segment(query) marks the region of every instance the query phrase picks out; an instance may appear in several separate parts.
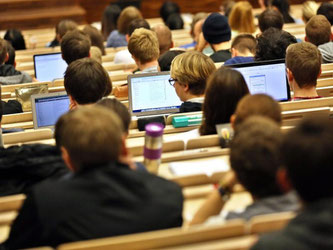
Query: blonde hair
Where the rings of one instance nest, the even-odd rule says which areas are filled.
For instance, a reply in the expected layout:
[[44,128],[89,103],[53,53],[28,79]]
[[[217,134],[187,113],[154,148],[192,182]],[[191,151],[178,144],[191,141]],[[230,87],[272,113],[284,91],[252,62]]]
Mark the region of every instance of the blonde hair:
[[199,95],[204,94],[206,86],[206,82],[208,78],[216,69],[214,63],[211,58],[207,56],[202,53],[194,51],[190,51],[179,55],[174,58],[171,65],[171,77],[177,80],[181,84],[188,84],[190,92],[195,95]]
[[155,32],[148,30],[144,28],[139,28],[134,31],[131,36],[128,43],[128,49],[131,54],[138,60],[142,63],[147,63],[158,59],[159,55],[159,46],[158,39]]
[[302,13],[302,17],[305,22],[307,22],[314,16],[315,16],[319,7],[319,5],[314,1],[307,1],[303,3]]
[[254,23],[254,19],[253,14],[252,7],[250,3],[246,1],[240,1],[235,4],[231,11],[229,15],[229,24],[232,30],[234,30],[243,33],[254,33],[256,30]]
[[90,51],[90,57],[95,60],[99,63],[102,64],[102,53],[100,49],[101,48],[99,48],[95,46],[91,46]]
[[123,34],[127,34],[129,25],[133,20],[137,19],[141,19],[143,18],[141,13],[136,7],[130,6],[128,7],[127,7],[121,12],[117,22],[117,29],[119,33]]

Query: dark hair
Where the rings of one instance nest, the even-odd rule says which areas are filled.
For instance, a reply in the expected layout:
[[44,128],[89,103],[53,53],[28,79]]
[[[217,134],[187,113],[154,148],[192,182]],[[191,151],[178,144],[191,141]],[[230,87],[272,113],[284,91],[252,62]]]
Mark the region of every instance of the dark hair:
[[272,120],[268,118],[259,116],[252,116],[240,125],[231,144],[230,153],[230,160],[231,168],[234,170],[238,180],[255,198],[264,198],[272,196],[281,195],[282,193],[276,180],[276,175],[278,170],[281,165],[281,161],[280,146],[282,142],[282,135],[279,126]]
[[333,172],[332,164],[333,160],[333,121],[326,118],[315,118],[311,117],[303,120],[292,130],[284,136],[284,139],[281,148],[283,158],[283,162],[287,170],[288,174],[293,186],[300,196],[305,202],[313,202],[324,198],[333,197],[333,184],[332,180]]
[[63,38],[61,42],[61,50],[63,59],[66,61],[68,65],[72,62],[78,59],[89,57],[91,42],[88,36],[82,31],[76,30],[72,30],[74,31],[67,32]]
[[170,71],[170,69],[171,63],[176,56],[185,52],[186,51],[180,50],[171,50],[166,52],[161,56],[159,57],[158,61],[160,68],[161,71]]
[[327,18],[331,25],[333,25],[333,4],[328,2],[325,2],[321,4],[317,11],[317,15],[322,14],[320,15],[324,15]]
[[127,33],[130,37],[132,34],[135,30],[135,29],[140,28],[144,28],[150,30],[150,26],[148,22],[144,19],[136,19],[132,21],[131,21],[128,27],[128,33]]
[[174,2],[170,1],[165,1],[167,2],[164,2],[160,9],[160,15],[164,22],[165,24],[170,15],[176,13],[176,14],[180,14],[180,8],[178,4]]
[[184,25],[184,22],[180,14],[176,13],[174,13],[170,15],[165,23],[170,29],[171,30],[183,29]]
[[14,67],[15,61],[15,50],[11,44],[10,42],[6,41],[6,47],[9,58],[8,59],[5,63],[6,64],[13,65]]
[[64,84],[67,94],[72,96],[75,101],[79,104],[84,104],[95,103],[103,97],[108,95],[111,91],[112,85],[110,78],[108,74],[102,66],[102,65],[93,59],[89,58],[84,58],[75,61],[69,65],[65,73],[64,80]]
[[117,28],[117,21],[119,16],[121,12],[121,8],[116,4],[109,4],[104,10],[101,23],[102,27],[101,28],[104,39],[105,41],[111,32]]
[[10,42],[16,51],[17,50],[25,50],[26,48],[26,46],[24,38],[21,32],[22,31],[20,31],[16,29],[9,29],[5,34],[4,39]]
[[240,34],[233,39],[231,46],[231,48],[237,49],[238,51],[242,53],[246,53],[247,51],[247,50],[254,54],[255,54],[256,46],[256,39],[250,34]]
[[59,37],[61,41],[62,38],[67,32],[72,31],[78,29],[78,25],[75,21],[68,19],[64,19],[66,20],[62,20],[57,24],[56,29],[56,33]]
[[261,32],[263,32],[269,28],[273,27],[278,29],[281,30],[282,30],[284,23],[283,17],[278,11],[271,9],[267,9],[261,13],[258,19],[259,24],[259,28]]
[[285,31],[274,28],[270,28],[263,32],[257,39],[257,45],[256,50],[255,61],[260,61],[280,59],[284,59],[286,54],[286,48],[291,44],[298,43],[295,37],[289,33]]
[[235,112],[238,101],[244,96],[250,92],[245,81],[242,75],[238,71],[225,67],[221,67],[208,79],[204,102],[203,107],[203,113],[205,118],[200,128],[200,134],[203,135],[216,134],[216,124],[229,123],[231,115]]
[[103,36],[100,31],[96,28],[90,25],[86,25],[83,30],[89,37],[91,41],[91,46],[95,46],[99,48],[101,50],[102,54],[102,55],[106,55],[104,44]]
[[290,16],[289,11],[289,4],[288,0],[272,0],[272,6],[276,7],[282,15],[283,17],[284,23],[295,23],[295,20]]

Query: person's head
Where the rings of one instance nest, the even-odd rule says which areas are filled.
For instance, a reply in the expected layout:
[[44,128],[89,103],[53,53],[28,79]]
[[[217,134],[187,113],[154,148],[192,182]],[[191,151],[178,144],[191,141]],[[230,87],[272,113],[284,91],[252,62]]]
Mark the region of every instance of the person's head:
[[6,47],[8,55],[8,60],[4,63],[6,64],[13,65],[14,67],[16,66],[15,57],[15,50],[11,44],[10,42],[6,41]]
[[66,164],[72,171],[77,172],[107,164],[118,160],[124,150],[125,144],[123,134],[118,132],[123,130],[122,124],[120,118],[112,111],[100,106],[94,105],[95,106],[84,107],[71,111],[60,117],[55,126],[55,137],[57,147],[61,150],[62,156]]
[[158,61],[160,69],[160,71],[170,71],[171,65],[172,62],[175,57],[186,52],[183,50],[169,50],[159,57]]
[[286,48],[291,44],[298,43],[295,37],[289,33],[285,31],[274,28],[270,28],[263,32],[257,39],[257,44],[255,57],[255,61],[260,61],[280,59],[284,59],[286,54]]
[[72,62],[78,59],[89,57],[89,53],[91,45],[90,37],[83,32],[78,30],[72,30],[74,31],[67,32],[63,38],[62,37],[61,46],[62,58],[65,60],[68,65]]
[[324,15],[328,20],[331,24],[332,26],[333,24],[333,4],[329,2],[325,2],[321,4],[317,11],[317,15]]
[[153,27],[152,29],[156,34],[159,42],[159,46],[160,54],[161,55],[168,51],[169,51],[169,49],[173,47],[173,43],[171,30],[165,25],[164,24],[160,24]]
[[203,114],[205,118],[200,128],[200,134],[203,135],[216,134],[216,124],[229,123],[232,115],[235,112],[237,104],[242,97],[249,94],[249,90],[245,81],[242,75],[238,71],[228,68],[222,67],[216,71],[211,76],[208,80],[205,94],[205,98],[203,106]]
[[102,65],[93,59],[89,58],[84,58],[75,61],[69,65],[65,73],[64,80],[64,86],[67,93],[70,97],[71,105],[74,109],[78,105],[90,104],[95,103],[103,97],[109,95],[112,89],[112,84],[110,78],[108,74],[102,66]]
[[233,39],[231,46],[231,51],[232,57],[239,56],[253,56],[255,55],[256,45],[256,39],[250,34],[240,34]]
[[288,47],[286,55],[286,65],[288,74],[288,78],[291,88],[295,90],[295,84],[297,84],[297,87],[301,89],[311,88],[315,87],[317,83],[317,79],[321,72],[321,54],[315,45],[307,42],[303,42],[301,43],[293,44]]
[[181,101],[186,101],[196,96],[201,96],[205,93],[206,85],[207,78],[216,70],[216,68],[212,59],[200,52],[193,51],[189,51],[176,56],[172,62],[171,67],[170,75],[174,80],[174,87],[177,94]]
[[250,192],[253,197],[257,199],[268,198],[266,197],[281,195],[282,193],[276,177],[281,164],[281,159],[280,148],[282,141],[282,136],[279,125],[272,120],[266,117],[256,116],[252,116],[242,123],[237,130],[231,144],[230,151],[230,164],[239,182],[243,185],[246,190]]
[[123,126],[123,131],[127,136],[128,134],[131,121],[131,116],[128,110],[128,108],[117,99],[115,98],[105,98],[101,100],[96,104],[103,106],[108,109],[111,110],[118,115],[122,122]]
[[157,60],[159,56],[159,45],[158,40],[156,35],[157,34],[152,31],[144,28],[139,28],[134,31],[131,36],[128,43],[128,49],[134,59],[139,67],[144,64]]
[[61,42],[62,39],[65,34],[70,31],[77,30],[78,28],[78,24],[75,22],[71,20],[67,20],[67,19],[59,22],[56,27],[56,37],[59,42]]
[[148,22],[144,19],[136,19],[132,21],[129,25],[128,29],[128,33],[126,34],[128,41],[130,37],[135,30],[139,28],[144,28],[148,30],[152,29],[151,28]]
[[104,10],[101,23],[102,27],[101,28],[104,39],[105,41],[109,35],[113,30],[117,29],[117,21],[121,11],[120,7],[116,4],[109,4]]
[[99,63],[102,64],[102,54],[101,50],[97,47],[95,46],[91,46],[90,51],[90,58],[94,59],[95,60]]
[[102,55],[106,55],[104,44],[104,41],[102,33],[96,28],[90,25],[86,25],[83,30],[83,32],[87,34],[89,37],[91,42],[91,46],[95,46],[99,48],[102,53]]
[[273,9],[267,9],[261,13],[258,19],[259,27],[260,31],[263,32],[272,27],[277,29],[282,30],[284,23],[283,17],[282,17],[281,13]]
[[290,8],[288,0],[272,0],[272,7],[277,10],[282,14],[284,21],[284,23],[295,23],[295,20],[290,16],[289,12],[289,8]]
[[20,31],[16,29],[11,29],[7,30],[4,36],[4,39],[10,42],[12,46],[13,46],[15,50],[25,50],[26,48],[26,46],[24,38],[21,32],[22,31]]
[[167,2],[164,2],[160,9],[160,15],[164,22],[165,23],[170,15],[176,13],[176,14],[180,14],[180,8],[178,4],[174,2],[170,1],[165,1]]
[[232,9],[230,13],[228,18],[231,29],[237,31],[241,33],[254,33],[256,29],[254,23],[254,19],[253,14],[252,7],[250,3],[246,1],[240,1],[235,4]]
[[212,13],[212,14],[208,16],[203,25],[202,30],[205,40],[210,44],[218,44],[232,40],[231,39],[231,31],[230,27],[228,23],[228,19],[224,16],[218,13]]
[[122,10],[117,22],[117,28],[118,32],[125,35],[125,34],[129,34],[128,33],[129,24],[134,20],[137,19],[141,19],[143,18],[141,13],[136,7],[130,6]]
[[223,0],[220,6],[220,13],[227,17],[229,16],[232,9],[236,3],[234,0]]
[[0,39],[0,65],[4,64],[7,61],[8,57],[7,47],[6,42],[7,44],[6,40],[5,40],[1,38]]
[[165,23],[171,30],[176,30],[185,28],[184,27],[184,22],[180,14],[176,13],[174,13],[170,15]]
[[331,40],[331,25],[325,16],[321,15],[315,15],[307,23],[305,28],[306,36],[305,40],[317,46],[327,43]]
[[247,95],[242,98],[239,102],[237,106],[234,114],[231,118],[231,123],[236,131],[240,125],[247,119],[252,116],[262,116],[267,117],[273,120],[280,126],[282,122],[281,111],[280,105],[271,97],[267,95],[263,94],[256,94],[252,95]]
[[317,3],[314,1],[305,1],[302,6],[302,20],[306,23],[314,16],[315,16],[319,7],[318,3]]
[[[200,12],[196,14],[195,14],[192,19],[191,26],[190,34],[194,40],[196,36],[199,36],[195,34],[195,25],[200,21],[204,20],[208,15],[208,14],[204,12]],[[201,28],[203,23],[202,21]],[[201,29],[200,30],[201,32]]]

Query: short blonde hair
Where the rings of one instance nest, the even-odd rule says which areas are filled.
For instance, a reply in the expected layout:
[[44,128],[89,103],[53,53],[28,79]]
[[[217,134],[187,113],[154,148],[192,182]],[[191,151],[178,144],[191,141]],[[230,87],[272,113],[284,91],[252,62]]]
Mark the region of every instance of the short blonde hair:
[[303,3],[302,12],[302,17],[305,22],[307,22],[314,16],[315,16],[319,7],[318,3],[317,3],[314,1],[307,1]]
[[142,63],[147,63],[158,59],[159,55],[159,44],[158,39],[155,32],[148,30],[144,28],[139,28],[134,31],[131,36],[128,43],[128,49],[131,54],[138,60]]
[[254,23],[254,19],[253,14],[252,7],[250,3],[246,1],[240,1],[235,4],[232,9],[230,13],[228,18],[231,29],[237,31],[241,33],[254,33],[256,30]]
[[141,13],[136,7],[130,6],[122,10],[119,17],[117,21],[117,28],[119,33],[123,34],[127,34],[129,25],[133,20],[137,19],[141,19],[143,18]]
[[214,63],[211,58],[207,56],[202,53],[194,51],[190,51],[179,55],[174,58],[171,65],[171,77],[177,80],[181,84],[188,84],[190,92],[195,95],[199,95],[204,94],[206,86],[206,81],[211,74],[216,70]]

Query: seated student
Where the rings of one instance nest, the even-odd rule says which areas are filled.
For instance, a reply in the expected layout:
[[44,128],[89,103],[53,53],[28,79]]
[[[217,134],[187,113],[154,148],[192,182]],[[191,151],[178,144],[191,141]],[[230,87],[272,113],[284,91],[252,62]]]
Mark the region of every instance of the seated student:
[[164,53],[164,54],[160,56],[158,60],[160,71],[170,71],[171,65],[172,62],[175,57],[183,53],[185,53],[185,51],[181,50],[171,50]]
[[333,192],[332,172],[333,150],[332,146],[333,134],[333,124],[332,120],[325,118],[309,118],[302,121],[292,130],[283,137],[283,142],[281,146],[283,167],[280,171],[285,174],[279,174],[282,183],[287,183],[293,187],[299,195],[303,205],[302,209],[295,218],[291,220],[283,230],[266,235],[263,235],[255,245],[250,249],[254,250],[275,249],[273,250],[296,249],[308,250],[319,249],[324,250],[333,249],[332,234],[332,220]]
[[267,9],[260,14],[258,18],[258,23],[260,31],[263,32],[272,27],[277,29],[282,30],[284,23],[284,21],[282,15],[277,10],[271,9]]
[[179,5],[175,2],[169,1],[165,1],[162,5],[160,9],[160,15],[163,20],[164,23],[166,23],[170,15],[175,14],[180,14],[180,9]]
[[231,45],[231,50],[232,58],[228,60],[223,64],[225,65],[229,65],[241,63],[253,62],[254,60],[254,56],[256,48],[256,39],[250,34],[241,34],[234,38]]
[[103,35],[105,42],[107,39],[107,38],[113,30],[116,30],[117,26],[117,20],[121,12],[121,9],[118,4],[114,4],[110,3],[110,4],[106,6],[103,12],[101,23],[101,31]]
[[183,102],[180,107],[180,113],[187,112],[193,112],[202,110],[202,105],[204,101],[204,97],[206,86],[206,82],[209,77],[216,69],[214,62],[210,58],[203,54],[199,52],[195,51],[190,51],[179,55],[175,57],[173,61],[172,60],[170,75],[171,77],[169,81],[174,87],[177,94],[181,101]]
[[317,46],[327,43],[331,41],[331,26],[329,22],[325,16],[321,15],[315,15],[310,19],[306,25],[305,30],[306,35],[305,40],[306,41],[311,43]]
[[274,28],[269,28],[258,37],[257,38],[257,44],[255,57],[255,61],[260,61],[280,59],[284,59],[286,54],[286,50],[289,45],[297,42],[296,38],[288,32]]
[[319,97],[316,91],[317,79],[321,73],[321,55],[319,50],[313,44],[305,42],[291,45],[287,48],[286,62],[288,80],[290,87],[294,93],[292,100],[300,100],[307,99],[320,98]]
[[50,47],[55,47],[60,45],[62,38],[68,31],[72,31],[78,29],[78,24],[75,22],[71,20],[67,19],[63,20],[62,20],[56,25],[55,29],[56,31],[56,35],[53,41],[50,42],[45,46]]
[[231,29],[232,29],[232,36],[233,38],[237,36],[239,34],[244,33],[253,34],[256,30],[256,28],[254,22],[253,9],[251,4],[247,1],[238,1],[232,8],[232,9],[228,17],[229,24]]
[[91,42],[91,46],[95,46],[99,48],[101,50],[102,54],[102,55],[106,55],[106,51],[105,50],[103,36],[101,32],[96,28],[91,25],[86,25],[83,30],[83,32],[87,34],[89,37]]
[[[278,184],[276,176],[281,164],[280,157],[280,147],[282,140],[282,135],[279,125],[272,120],[262,116],[251,116],[238,126],[230,149],[230,164],[232,171],[220,182],[220,187],[212,192],[202,206],[197,212],[192,220],[191,224],[199,224],[204,222],[209,219],[206,224],[212,224],[221,223],[225,220],[234,219],[238,218],[248,220],[254,216],[289,211],[295,211],[299,208],[298,199],[294,192],[290,192],[285,194]],[[234,187],[238,181],[250,193],[253,198],[254,202],[242,211],[225,212],[222,207],[229,199]],[[215,217],[209,218],[211,215]]]
[[203,25],[202,29],[202,33],[204,38],[210,45],[215,52],[210,56],[214,62],[224,62],[231,58],[230,47],[231,34],[231,30],[226,17],[218,13],[213,13],[208,16]]
[[65,73],[64,80],[64,86],[70,100],[70,109],[74,109],[81,105],[91,104],[95,103],[104,97],[110,95],[112,88],[112,84],[110,78],[108,74],[102,66],[102,65],[93,59],[89,58],[84,58],[75,61],[69,65]]
[[26,46],[24,38],[21,32],[22,31],[20,31],[16,29],[10,29],[8,30],[7,30],[4,36],[4,39],[10,42],[14,49],[17,50],[25,50],[26,48]]
[[184,22],[180,14],[176,13],[174,13],[170,15],[165,23],[167,27],[171,30],[175,30],[184,29]]
[[317,15],[323,15],[327,18],[331,25],[332,27],[333,23],[333,4],[329,2],[323,2],[320,6],[317,11]]
[[74,61],[78,59],[84,58],[90,56],[90,52],[91,42],[89,37],[84,32],[77,30],[72,30],[74,31],[67,32],[62,39],[61,44],[61,49],[62,57],[66,62],[69,65]]
[[208,15],[208,14],[204,12],[201,12],[197,13],[193,16],[192,21],[190,27],[191,27],[190,34],[193,40],[191,43],[179,46],[179,48],[188,49],[188,48],[192,48],[196,46],[198,42],[200,33],[202,32],[202,26],[205,20],[205,19]]
[[121,121],[115,113],[103,107],[92,106],[90,107],[83,107],[63,115],[56,124],[55,135],[57,145],[67,166],[74,173],[69,178],[57,181],[46,181],[40,185],[34,187],[32,191],[28,196],[11,228],[9,238],[3,245],[10,249],[29,248],[46,245],[54,247],[62,243],[67,242],[114,236],[182,226],[182,216],[183,198],[181,188],[175,183],[151,174],[139,171],[134,171],[126,164],[121,162],[121,158],[127,155],[128,150],[123,135],[119,131],[123,130]]
[[283,17],[284,21],[284,23],[295,23],[295,19],[291,16],[289,12],[290,8],[288,0],[272,0],[271,5],[272,3],[272,8],[280,12]]
[[315,16],[319,7],[318,3],[317,3],[314,1],[305,1],[302,5],[302,19],[305,24],[314,16]]
[[160,24],[155,26],[151,29],[156,33],[159,43],[160,56],[161,55],[162,55],[169,50],[174,47],[174,43],[173,43],[171,30],[165,25],[164,24]]

